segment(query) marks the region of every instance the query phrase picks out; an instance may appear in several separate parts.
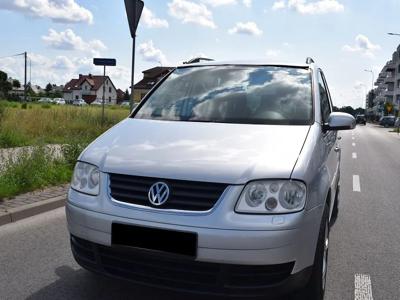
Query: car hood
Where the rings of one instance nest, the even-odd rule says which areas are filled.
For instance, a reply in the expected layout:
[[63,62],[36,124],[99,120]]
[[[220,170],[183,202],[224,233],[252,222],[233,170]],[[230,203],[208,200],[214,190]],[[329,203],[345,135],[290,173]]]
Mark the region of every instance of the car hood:
[[102,172],[175,179],[226,183],[233,184],[242,184],[254,179],[275,178],[289,178],[299,155],[308,133],[310,126],[249,125],[237,124],[185,122],[145,120],[128,118],[112,128],[97,139],[84,151],[79,159],[97,165]]

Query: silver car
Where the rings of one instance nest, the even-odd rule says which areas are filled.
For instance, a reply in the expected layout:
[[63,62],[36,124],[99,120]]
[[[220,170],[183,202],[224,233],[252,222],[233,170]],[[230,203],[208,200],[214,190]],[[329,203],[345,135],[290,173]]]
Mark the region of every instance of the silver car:
[[155,86],[129,117],[102,135],[83,151],[75,168],[66,208],[73,254],[78,263],[86,269],[142,284],[175,290],[229,296],[279,295],[296,291],[296,297],[302,294],[308,299],[322,299],[324,294],[328,259],[329,229],[338,211],[340,172],[340,152],[337,131],[355,128],[355,119],[348,114],[332,112],[331,96],[323,73],[309,58],[306,64],[274,65],[259,63],[210,63],[179,66]]

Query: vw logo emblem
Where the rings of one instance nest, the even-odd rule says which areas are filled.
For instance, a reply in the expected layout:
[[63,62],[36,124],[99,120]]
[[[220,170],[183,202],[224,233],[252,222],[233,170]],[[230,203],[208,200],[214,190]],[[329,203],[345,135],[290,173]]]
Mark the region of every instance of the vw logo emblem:
[[168,199],[170,193],[169,188],[167,184],[163,182],[157,182],[152,185],[149,190],[148,194],[148,198],[151,204],[152,204],[156,206],[160,206],[164,204]]

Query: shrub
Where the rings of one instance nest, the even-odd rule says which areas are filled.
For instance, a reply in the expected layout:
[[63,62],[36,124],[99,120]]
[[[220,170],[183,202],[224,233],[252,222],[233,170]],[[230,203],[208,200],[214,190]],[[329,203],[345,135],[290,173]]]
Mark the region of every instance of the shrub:
[[27,103],[23,103],[22,105],[21,103],[21,109],[27,109]]
[[43,104],[42,103],[41,108],[46,109],[50,109],[51,107],[51,105],[49,104]]

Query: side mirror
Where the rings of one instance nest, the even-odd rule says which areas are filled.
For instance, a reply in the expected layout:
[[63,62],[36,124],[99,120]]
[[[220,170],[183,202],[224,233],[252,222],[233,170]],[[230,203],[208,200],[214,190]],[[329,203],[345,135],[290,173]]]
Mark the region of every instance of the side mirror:
[[329,117],[328,120],[327,124],[324,125],[324,130],[349,130],[354,129],[356,125],[356,121],[354,117],[351,115],[346,113],[336,112],[332,112]]

